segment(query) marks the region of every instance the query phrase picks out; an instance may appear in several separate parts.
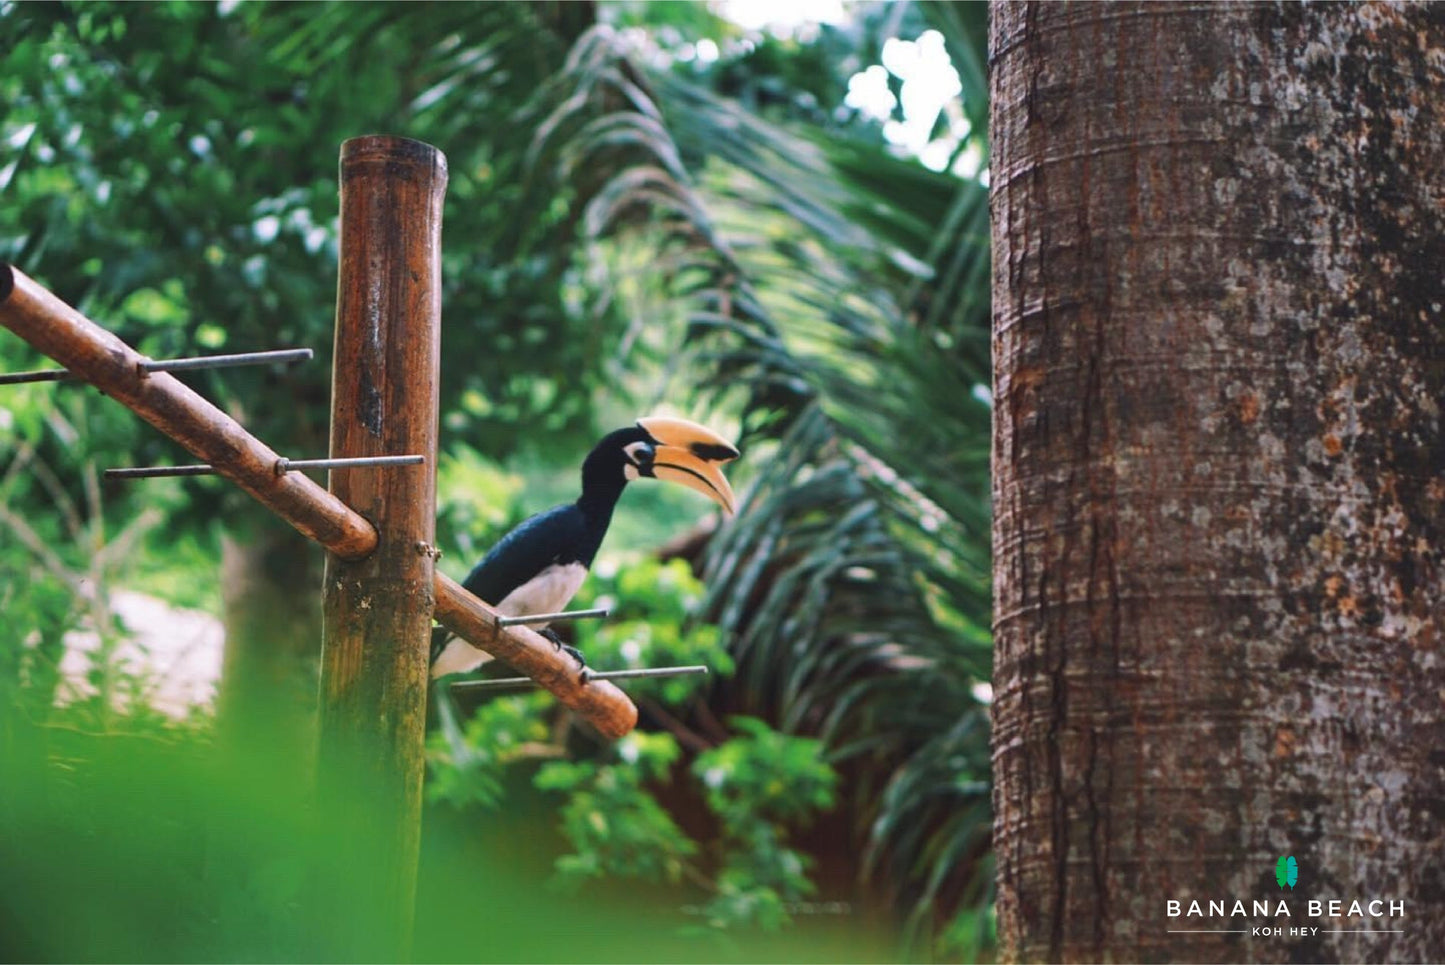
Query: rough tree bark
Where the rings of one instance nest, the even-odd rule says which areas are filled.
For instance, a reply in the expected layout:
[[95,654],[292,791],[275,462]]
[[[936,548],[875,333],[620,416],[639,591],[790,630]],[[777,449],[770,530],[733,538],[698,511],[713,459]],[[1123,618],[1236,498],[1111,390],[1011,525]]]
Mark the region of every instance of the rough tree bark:
[[[1445,957],[1445,666],[1441,659],[1445,606],[1445,436],[1445,6],[1030,3],[996,4],[991,25],[995,344],[995,797],[999,927],[1005,958],[1029,960],[1439,960]],[[1283,900],[1294,917],[1167,917],[1167,900]],[[1309,919],[1310,899],[1403,900],[1404,918]],[[1295,855],[1300,878],[1293,892],[1275,883],[1276,859]],[[1251,935],[1259,925],[1286,929],[1283,937]]]

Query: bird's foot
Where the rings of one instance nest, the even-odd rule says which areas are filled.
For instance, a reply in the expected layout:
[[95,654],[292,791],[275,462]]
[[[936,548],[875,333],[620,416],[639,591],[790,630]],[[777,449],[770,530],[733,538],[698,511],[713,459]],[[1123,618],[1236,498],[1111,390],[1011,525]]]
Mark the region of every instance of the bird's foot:
[[577,660],[579,667],[579,683],[583,685],[587,684],[591,678],[592,671],[588,667],[582,652],[573,646],[563,645],[562,649],[575,659]]
[[564,651],[575,659],[578,663],[580,668],[579,679],[580,683],[584,685],[591,679],[591,670],[587,667],[585,659],[580,650],[563,642],[559,636],[550,628],[545,628],[540,631],[541,635],[550,640],[559,651]]

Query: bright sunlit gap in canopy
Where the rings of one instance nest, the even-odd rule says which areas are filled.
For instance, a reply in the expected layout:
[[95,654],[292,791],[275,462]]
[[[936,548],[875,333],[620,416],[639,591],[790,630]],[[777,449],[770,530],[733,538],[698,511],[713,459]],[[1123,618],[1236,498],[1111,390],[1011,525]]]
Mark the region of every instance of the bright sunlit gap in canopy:
[[[952,172],[964,178],[979,177],[982,155],[975,145],[959,151],[971,131],[961,104],[962,82],[948,55],[943,34],[930,28],[914,40],[896,37],[885,40],[881,54],[882,61],[852,75],[844,104],[883,124],[883,134],[888,142],[934,171],[943,171],[952,163]],[[816,36],[821,24],[843,25],[851,21],[852,13],[840,0],[796,0],[780,3],[775,0],[721,0],[715,8],[720,15],[748,30],[766,30],[776,36],[807,42]],[[900,82],[899,94],[893,92],[890,77]],[[943,132],[936,138],[940,115],[944,117]]]
[[[941,171],[946,168],[971,130],[961,105],[962,83],[946,50],[942,33],[929,29],[915,41],[891,37],[883,43],[881,61],[850,77],[846,104],[883,123],[883,136],[932,170]],[[982,155],[972,147],[954,161],[953,172],[966,178],[977,175]],[[889,82],[890,75],[902,82],[899,96],[894,94]],[[946,120],[943,135],[933,137],[941,114]],[[901,120],[896,116],[901,107]]]
[[746,30],[759,31],[765,30],[781,38],[793,38],[808,42],[815,38],[820,24],[843,25],[851,20],[851,14],[840,0],[732,0],[719,0],[714,8],[719,15]]

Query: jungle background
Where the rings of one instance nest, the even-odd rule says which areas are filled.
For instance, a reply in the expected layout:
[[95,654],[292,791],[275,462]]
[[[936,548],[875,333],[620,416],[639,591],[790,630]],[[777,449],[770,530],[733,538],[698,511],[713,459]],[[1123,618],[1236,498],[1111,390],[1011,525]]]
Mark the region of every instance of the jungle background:
[[[743,505],[722,521],[681,490],[631,486],[578,605],[611,604],[614,619],[569,631],[595,668],[708,663],[710,677],[629,686],[643,713],[638,732],[612,745],[596,740],[540,694],[500,698],[440,719],[432,733],[414,957],[420,960],[978,960],[993,946],[989,829],[988,270],[985,13],[983,4],[894,2],[834,6],[677,3],[239,4],[0,3],[0,255],[153,358],[309,345],[318,359],[297,369],[202,372],[185,379],[283,454],[324,453],[336,274],[336,152],[348,136],[389,132],[428,141],[447,153],[439,529],[445,571],[459,578],[510,525],[575,494],[579,459],[602,433],[653,411],[686,415],[736,437],[745,455],[729,469]],[[0,411],[0,949],[7,958],[89,960],[330,959],[329,930],[307,913],[313,870],[333,848],[365,853],[365,841],[337,840],[307,796],[319,642],[319,554],[218,479],[104,482],[104,467],[190,461],[176,447],[95,390],[66,383],[3,388]],[[163,702],[165,671],[137,656],[142,636],[118,611],[141,593],[165,627],[198,610],[223,621],[227,646],[216,692]],[[0,369],[17,372],[48,362],[0,332]]]

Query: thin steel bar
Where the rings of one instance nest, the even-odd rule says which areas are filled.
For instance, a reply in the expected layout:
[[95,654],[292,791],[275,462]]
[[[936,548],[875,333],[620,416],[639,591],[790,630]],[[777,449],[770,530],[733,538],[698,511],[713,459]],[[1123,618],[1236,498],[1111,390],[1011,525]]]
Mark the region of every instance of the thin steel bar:
[[294,364],[310,360],[315,356],[311,348],[300,348],[186,358],[145,362],[143,366],[147,372],[165,371],[169,372],[270,364]]
[[[146,374],[163,371],[169,372],[265,364],[293,364],[311,359],[315,355],[311,349],[304,348],[161,360],[148,360],[138,363],[138,367]],[[0,374],[0,385],[20,384],[84,378],[73,374],[68,368]]]
[[216,474],[215,468],[208,464],[190,464],[192,465],[116,468],[106,469],[102,475],[107,479],[154,478],[211,475]]
[[387,456],[304,459],[278,459],[276,466],[277,475],[306,469],[330,469],[413,465],[424,464],[426,460],[425,456],[420,454]]
[[[308,469],[325,468],[329,469],[394,466],[423,464],[426,456],[418,454],[374,457],[328,458],[297,460],[278,458],[273,466],[276,475]],[[192,464],[194,465],[121,468],[105,470],[104,477],[109,479],[146,478],[210,475],[218,471],[210,464]]]
[[514,616],[498,617],[498,624],[503,627],[531,624],[606,618],[610,612],[608,608],[597,608],[592,609]]
[[67,369],[62,368],[0,374],[0,385],[9,385],[44,382],[49,381],[59,381],[67,379],[80,379]]
[[[668,677],[709,673],[706,665],[687,666],[596,672],[587,672],[586,681]],[[504,691],[530,689],[540,685],[530,677],[516,677],[485,680],[457,681],[451,685],[454,691]]]

